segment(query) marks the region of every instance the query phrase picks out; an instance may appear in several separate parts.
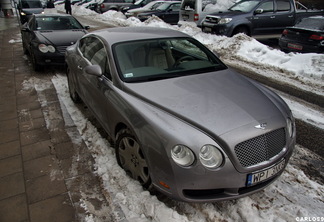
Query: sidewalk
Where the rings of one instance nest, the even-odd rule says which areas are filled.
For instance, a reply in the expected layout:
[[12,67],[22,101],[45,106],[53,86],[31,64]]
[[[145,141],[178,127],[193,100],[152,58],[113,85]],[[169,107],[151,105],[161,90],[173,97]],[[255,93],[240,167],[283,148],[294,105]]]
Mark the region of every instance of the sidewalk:
[[[67,132],[78,134],[75,126],[65,124],[60,105],[54,86],[44,91],[42,96],[46,103],[42,104],[35,87],[27,90],[23,88],[23,82],[33,77],[51,78],[41,73],[35,73],[24,58],[21,42],[9,43],[10,40],[19,38],[20,32],[16,18],[0,18],[0,222],[26,221],[35,222],[56,221],[60,222],[69,221],[84,221],[87,214],[81,206],[80,200],[83,193],[91,189],[100,190],[100,184],[93,173],[93,160],[84,143],[73,143]],[[91,201],[100,208],[107,204],[104,197],[98,197]],[[75,154],[83,156],[76,163]],[[110,221],[106,215],[102,221]]]

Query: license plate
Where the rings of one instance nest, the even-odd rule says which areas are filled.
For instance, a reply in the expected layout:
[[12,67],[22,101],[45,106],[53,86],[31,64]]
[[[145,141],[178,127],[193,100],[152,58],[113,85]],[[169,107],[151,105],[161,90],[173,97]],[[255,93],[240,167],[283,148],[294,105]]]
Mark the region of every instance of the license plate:
[[204,32],[208,33],[212,32],[212,29],[208,27],[204,27],[203,30]]
[[273,166],[265,170],[254,173],[248,175],[247,180],[247,186],[251,186],[264,181],[276,175],[284,169],[285,164],[285,160],[284,159],[280,161],[280,162]]
[[186,20],[190,18],[189,17],[188,15],[182,15],[182,18]]
[[290,48],[298,50],[302,50],[303,48],[303,46],[295,44],[289,43],[288,42],[288,46],[287,44],[288,48]]

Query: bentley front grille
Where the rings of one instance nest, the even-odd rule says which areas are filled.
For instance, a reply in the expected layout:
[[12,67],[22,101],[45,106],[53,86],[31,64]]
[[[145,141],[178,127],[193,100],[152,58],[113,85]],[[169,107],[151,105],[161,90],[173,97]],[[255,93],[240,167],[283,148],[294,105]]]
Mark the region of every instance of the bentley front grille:
[[286,138],[285,129],[281,128],[276,130],[254,138],[248,140],[240,143],[236,145],[234,149],[237,157],[239,161],[243,167],[249,167],[267,161],[278,154],[282,151],[286,144]]

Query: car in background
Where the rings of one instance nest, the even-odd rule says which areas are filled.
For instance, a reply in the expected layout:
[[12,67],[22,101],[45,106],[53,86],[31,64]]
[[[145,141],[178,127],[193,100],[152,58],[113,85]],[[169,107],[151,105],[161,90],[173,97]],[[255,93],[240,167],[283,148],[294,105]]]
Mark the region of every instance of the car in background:
[[311,16],[313,17],[304,18],[299,22],[292,27],[288,27],[283,31],[282,35],[279,40],[279,45],[281,50],[287,52],[315,53],[324,53],[324,16]]
[[156,16],[163,20],[165,22],[173,25],[177,24],[179,20],[179,16],[180,6],[181,2],[179,1],[167,1],[169,2],[165,2],[159,6],[154,10],[141,13],[140,12],[137,16],[139,20],[144,21],[153,16]]
[[46,65],[65,65],[64,55],[67,47],[73,44],[86,33],[88,28],[81,25],[73,16],[65,14],[37,14],[32,16],[28,23],[24,24],[21,29],[22,41],[24,52],[30,55],[34,70],[37,71],[41,70]]
[[19,13],[21,25],[28,21],[33,14],[43,14],[45,6],[43,5],[42,4],[40,0],[19,0],[17,6],[17,7]]
[[130,10],[143,7],[149,3],[153,1],[151,0],[137,0],[135,3],[128,6],[123,7],[121,11],[124,13],[129,10]]
[[99,13],[104,13],[110,10],[119,11],[123,11],[123,9],[132,5],[133,4],[133,0],[101,0],[100,3],[98,3],[96,11]]
[[114,145],[117,161],[130,177],[137,180],[147,189],[154,188],[174,199],[189,202],[211,202],[242,197],[261,190],[277,179],[284,170],[294,150],[296,135],[294,120],[291,110],[283,100],[268,88],[228,68],[216,55],[200,42],[187,34],[172,29],[149,27],[119,27],[99,30],[85,35],[78,42],[67,49],[66,54],[68,87],[71,99],[75,102],[83,101],[105,130]]
[[151,2],[142,7],[138,8],[136,8],[130,9],[125,12],[125,16],[128,18],[129,17],[137,17],[138,14],[141,13],[154,10],[159,6],[165,2],[166,1],[151,1]]

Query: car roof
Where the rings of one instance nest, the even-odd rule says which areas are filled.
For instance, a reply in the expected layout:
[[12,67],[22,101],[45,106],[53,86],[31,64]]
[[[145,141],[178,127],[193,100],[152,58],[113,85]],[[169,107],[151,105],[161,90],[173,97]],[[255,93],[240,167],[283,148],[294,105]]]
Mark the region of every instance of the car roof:
[[109,28],[95,31],[88,34],[89,35],[95,34],[106,40],[108,39],[108,43],[111,45],[119,42],[123,42],[136,40],[155,39],[159,38],[180,37],[190,37],[190,36],[182,32],[171,29],[166,28],[150,27],[119,27],[115,28]]
[[50,13],[48,14],[34,14],[35,17],[72,17],[71,15],[67,14],[54,13]]

